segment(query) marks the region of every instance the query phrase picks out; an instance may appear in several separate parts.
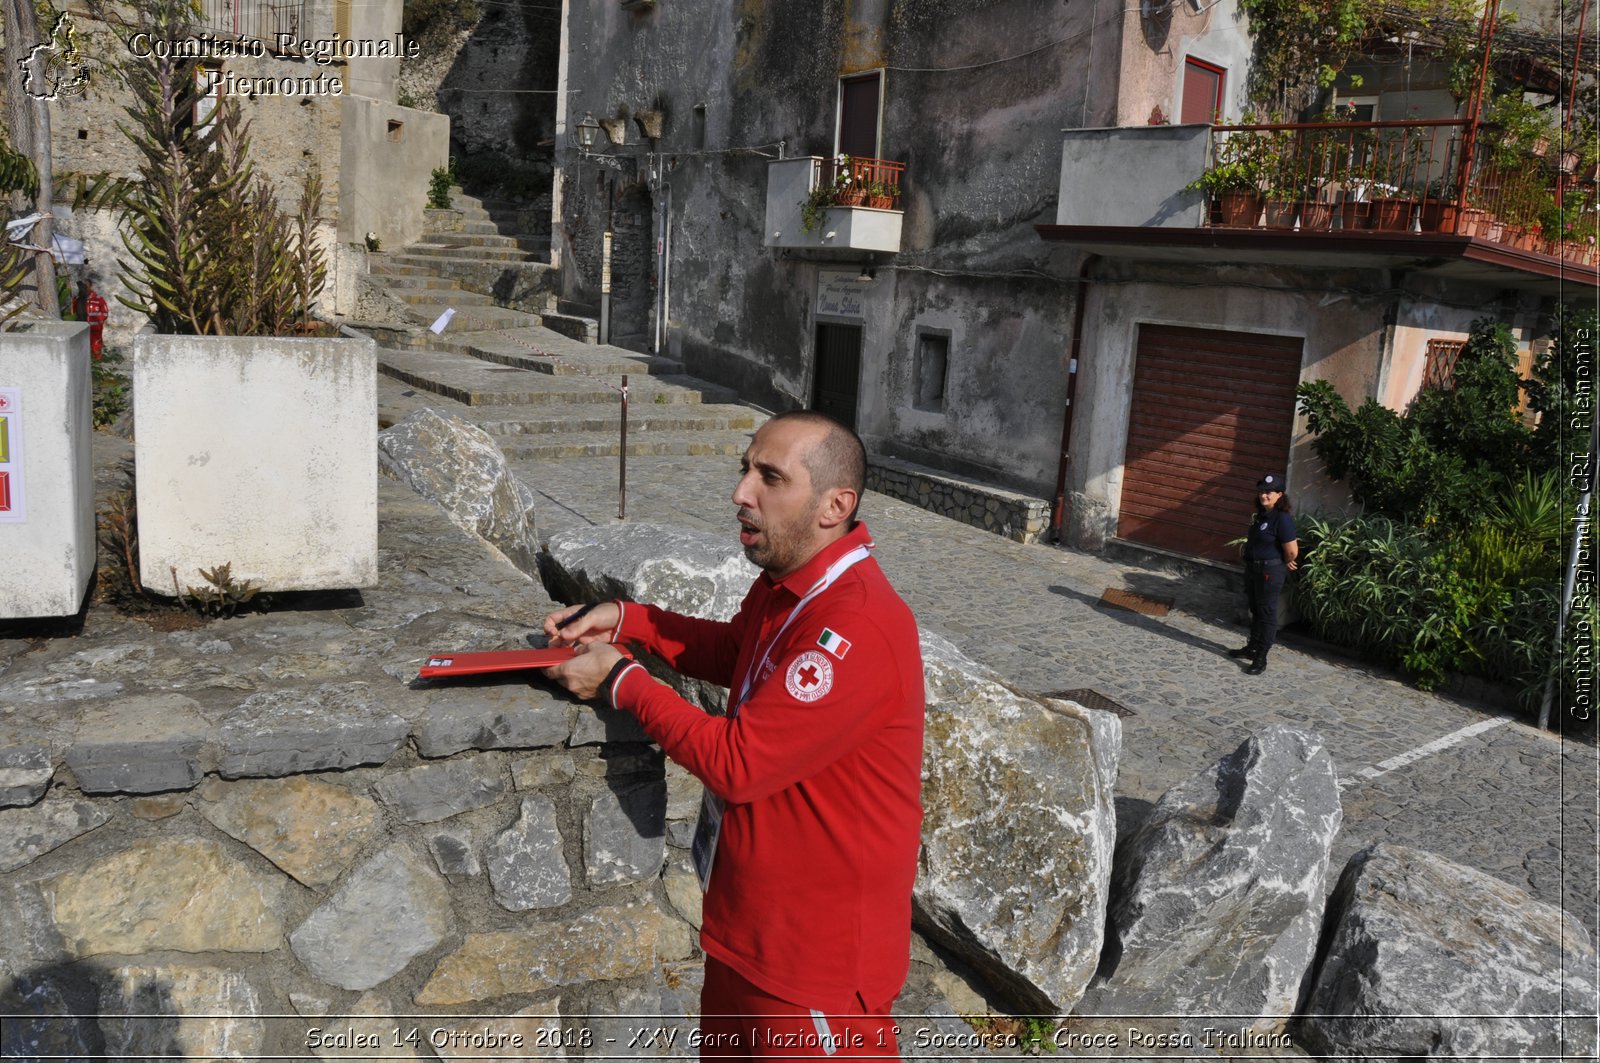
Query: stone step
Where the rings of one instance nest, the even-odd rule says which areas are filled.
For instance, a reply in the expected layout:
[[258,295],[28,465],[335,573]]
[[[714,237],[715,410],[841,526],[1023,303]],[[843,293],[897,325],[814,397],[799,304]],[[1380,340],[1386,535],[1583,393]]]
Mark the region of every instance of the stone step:
[[405,251],[395,257],[402,264],[428,266],[431,260],[437,259],[476,264],[489,262],[509,264],[534,260],[528,252],[513,247],[499,248],[477,247],[468,248],[421,243],[408,246]]
[[475,292],[459,289],[458,285],[451,289],[444,289],[431,286],[417,289],[397,288],[391,293],[397,298],[411,305],[422,306],[433,306],[448,305],[459,309],[468,306],[494,306],[493,297]]
[[472,212],[464,212],[460,210],[427,208],[424,212],[423,232],[428,235],[458,233],[485,232],[490,233],[499,232],[493,220],[482,211]]
[[[539,411],[513,411],[514,416],[500,417],[491,415],[487,409],[473,419],[486,432],[497,437],[539,437],[572,433],[614,433],[620,425],[620,401],[613,401],[591,404],[571,404]],[[633,401],[630,386],[629,431],[672,432],[753,432],[762,416],[749,407],[723,403],[704,403],[697,405],[643,404]]]
[[369,258],[369,272],[374,275],[388,277],[411,277],[434,276],[433,272],[425,265],[398,261],[399,256],[394,254],[374,255]]
[[516,247],[517,241],[514,237],[502,235],[496,230],[489,233],[454,232],[433,234],[427,240],[410,246],[449,247],[465,249],[485,248],[498,249]]
[[537,315],[493,305],[473,305],[435,299],[418,303],[408,304],[415,307],[419,315],[431,323],[448,308],[453,308],[456,312],[446,330],[459,334],[463,333],[510,328],[522,328],[538,324],[539,319]]
[[[450,398],[469,406],[546,407],[605,404],[621,400],[617,386],[607,379],[582,376],[557,376],[493,364],[454,353],[429,350],[380,348],[378,352],[379,371],[410,386]],[[716,389],[689,378],[646,378],[638,387],[630,386],[630,403],[658,406],[700,405],[707,395],[715,402],[727,402],[727,389]]]
[[387,286],[392,290],[401,289],[414,291],[431,290],[442,292],[460,290],[460,285],[457,280],[425,272],[398,274],[379,273],[375,270],[374,275],[383,277]]
[[[750,433],[635,432],[631,424],[626,451],[630,457],[659,456],[740,456],[748,449]],[[544,462],[562,459],[619,456],[623,450],[618,431],[606,433],[569,433],[559,440],[541,443],[501,442],[501,448],[514,470],[518,462],[537,461]]]
[[451,339],[441,338],[440,347],[497,364],[557,375],[636,376],[684,376],[684,365],[675,359],[635,353],[612,347],[585,346],[583,350],[558,352],[532,338],[532,333],[508,329],[504,334],[485,338],[469,336]]

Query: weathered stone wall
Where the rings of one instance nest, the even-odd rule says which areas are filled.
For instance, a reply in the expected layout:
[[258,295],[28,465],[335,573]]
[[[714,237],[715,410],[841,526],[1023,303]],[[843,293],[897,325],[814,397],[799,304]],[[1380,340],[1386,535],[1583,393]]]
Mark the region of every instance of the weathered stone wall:
[[[876,261],[883,291],[868,310],[857,427],[871,444],[896,441],[927,465],[966,461],[965,473],[1041,492],[1053,482],[1066,379],[1061,359],[1070,327],[1074,252],[1040,241],[1032,226],[1055,219],[1061,127],[1109,121],[1115,70],[1083,73],[1097,35],[1121,33],[1120,26],[1092,19],[1088,7],[1016,3],[891,5],[777,4],[657,5],[643,12],[582,0],[570,8],[567,135],[586,112],[605,120],[627,113],[625,145],[600,144],[631,180],[647,149],[630,117],[647,108],[664,112],[661,185],[670,187],[672,236],[668,348],[696,374],[738,388],[744,397],[775,409],[810,405],[815,368],[817,263],[763,247],[768,158],[833,153],[838,76],[885,65],[882,156],[905,162],[903,249]],[[592,306],[599,277],[588,249],[606,204],[592,193],[597,165],[557,140],[562,219],[554,243],[577,264],[563,276],[566,297]],[[943,412],[916,411],[911,383],[917,331],[926,327],[951,331],[951,391]],[[1009,63],[985,63],[1013,53],[1015,40],[1065,42]],[[865,256],[845,253],[822,265],[860,269]]]
[[1030,543],[1039,541],[1049,522],[1049,505],[1047,501],[961,480],[912,464],[875,456],[868,465],[867,488],[945,516],[1004,536],[1018,542]]
[[[643,742],[636,727],[573,702],[542,682],[415,684],[416,648],[489,649],[517,644],[551,605],[538,589],[405,487],[384,481],[384,584],[319,610],[245,616],[154,637],[142,623],[111,615],[86,639],[58,641],[25,659],[7,659],[0,686],[0,868],[0,1011],[38,1017],[0,1031],[4,1054],[84,1054],[122,1048],[143,1056],[315,1058],[359,1054],[310,1043],[311,1029],[391,1036],[392,1028],[522,1033],[527,1056],[540,1030],[596,1038],[610,1015],[682,1013],[697,997],[694,955],[698,891],[685,861],[699,786]],[[399,1053],[441,1059],[485,1054],[463,1043],[442,1051],[401,1043]],[[157,1015],[148,1022],[118,1017],[130,1011]],[[410,1018],[346,1021],[345,1014]]]

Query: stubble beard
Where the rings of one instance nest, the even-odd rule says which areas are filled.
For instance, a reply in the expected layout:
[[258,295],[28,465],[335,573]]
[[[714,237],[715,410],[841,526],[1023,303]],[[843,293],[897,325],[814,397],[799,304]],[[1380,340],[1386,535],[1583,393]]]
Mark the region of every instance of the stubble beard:
[[[809,559],[804,555],[807,544],[803,531],[815,517],[816,509],[814,504],[788,524],[773,524],[763,520],[757,526],[760,536],[759,542],[743,547],[745,558],[772,576],[778,577],[792,571]],[[753,520],[748,510],[741,508],[736,516],[743,521]]]

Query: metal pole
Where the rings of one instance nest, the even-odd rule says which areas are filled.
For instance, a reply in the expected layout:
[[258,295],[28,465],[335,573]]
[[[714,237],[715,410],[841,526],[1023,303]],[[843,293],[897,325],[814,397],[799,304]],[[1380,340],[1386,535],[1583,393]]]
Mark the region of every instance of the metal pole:
[[1461,165],[1459,169],[1457,188],[1458,209],[1465,209],[1482,110],[1483,96],[1489,75],[1491,55],[1499,7],[1499,0],[1491,0],[1484,12],[1480,26],[1480,42],[1483,48],[1478,78],[1472,95],[1467,125],[1463,140]]
[[[1572,543],[1567,563],[1553,651],[1558,665],[1563,657],[1565,628],[1574,591],[1579,557],[1590,524],[1590,509],[1600,444],[1600,419],[1595,402],[1590,402],[1591,423],[1589,449],[1586,459],[1580,496],[1577,505]],[[1551,707],[1558,670],[1553,667],[1544,690],[1537,726],[1542,730],[1548,729]]]
[[621,390],[621,424],[619,462],[619,505],[618,520],[625,520],[626,498],[626,470],[628,411],[628,376],[623,374]]
[[657,192],[656,211],[657,220],[656,231],[656,305],[654,339],[652,347],[652,353],[659,356],[661,352],[664,310],[664,288],[665,236],[665,194],[658,188]]
[[608,229],[603,233],[602,248],[601,296],[598,342],[602,345],[608,344],[609,340],[611,289],[611,266],[613,235],[608,223]]

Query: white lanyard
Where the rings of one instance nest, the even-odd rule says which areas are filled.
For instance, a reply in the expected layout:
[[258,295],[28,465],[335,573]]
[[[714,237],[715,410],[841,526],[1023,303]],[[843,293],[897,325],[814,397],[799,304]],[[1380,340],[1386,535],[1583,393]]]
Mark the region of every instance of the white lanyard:
[[[805,606],[824,591],[853,565],[869,556],[868,546],[858,546],[835,561],[800,600],[768,643],[765,651],[757,658],[753,655],[751,665],[745,673],[737,699],[729,703],[727,718],[732,719],[750,692],[753,678],[759,674],[785,630]],[[725,802],[707,789],[703,791],[700,812],[691,846],[691,854],[703,893],[708,889],[722,825]]]
[[753,656],[752,663],[746,672],[737,699],[729,706],[728,717],[733,717],[750,692],[753,677],[758,675],[784,632],[802,609],[813,599],[823,592],[852,566],[869,556],[869,547],[858,546],[835,561],[800,600],[768,643],[765,651],[758,660]]

